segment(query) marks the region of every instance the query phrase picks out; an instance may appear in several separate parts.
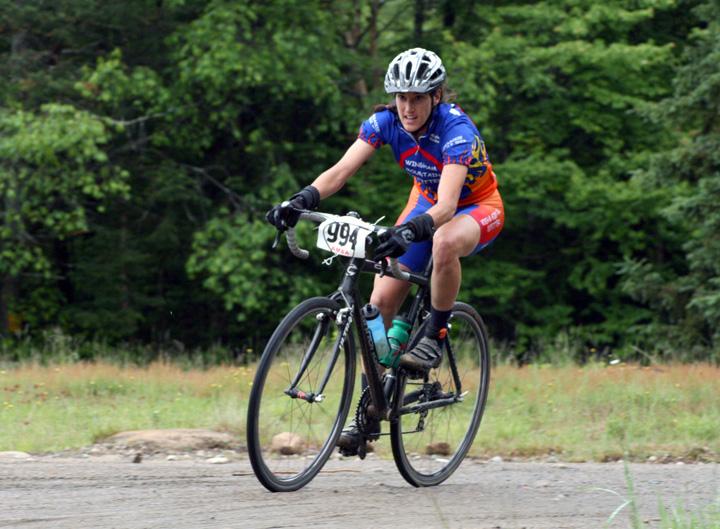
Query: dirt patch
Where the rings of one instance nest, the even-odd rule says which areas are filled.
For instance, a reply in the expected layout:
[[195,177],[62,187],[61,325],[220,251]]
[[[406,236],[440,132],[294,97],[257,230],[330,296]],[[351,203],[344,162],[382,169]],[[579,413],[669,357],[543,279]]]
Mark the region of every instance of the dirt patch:
[[101,441],[102,445],[108,448],[141,450],[145,452],[171,452],[220,449],[229,449],[237,447],[239,443],[237,439],[228,433],[218,432],[202,429],[160,429],[156,430],[142,430],[128,431],[115,434]]
[[0,461],[0,527],[35,529],[76,529],[83,526],[98,529],[141,529],[170,527],[174,529],[225,528],[260,529],[313,527],[317,529],[374,528],[413,529],[424,527],[456,529],[587,529],[592,528],[661,527],[658,499],[670,508],[679,505],[693,514],[705,511],[716,500],[720,484],[720,465],[700,463],[691,465],[629,464],[639,522],[630,524],[631,508],[627,506],[614,514],[629,498],[625,463],[587,464],[482,462],[467,459],[450,479],[438,487],[416,489],[404,482],[393,462],[370,455],[364,460],[333,457],[309,486],[295,493],[270,494],[256,480],[247,458],[242,456],[221,466],[197,457],[170,459],[162,454],[147,455],[138,465],[122,454],[81,455],[72,457],[38,456],[30,459]]

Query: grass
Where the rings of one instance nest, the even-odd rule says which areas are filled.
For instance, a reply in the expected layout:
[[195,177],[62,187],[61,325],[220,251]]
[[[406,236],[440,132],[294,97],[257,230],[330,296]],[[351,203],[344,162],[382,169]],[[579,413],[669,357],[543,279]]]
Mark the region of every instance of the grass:
[[[660,529],[720,529],[720,496],[716,501],[706,506],[702,509],[693,511],[687,510],[680,504],[669,508],[660,499],[658,510],[660,517]],[[629,518],[631,529],[643,529],[645,525],[640,515],[632,476],[626,460],[624,466],[627,494],[627,499],[615,491],[607,489],[598,489],[614,494],[623,500],[606,521],[606,527],[610,527],[614,519],[624,510],[629,510]]]
[[700,512],[694,512],[686,510],[682,505],[668,508],[661,502],[660,508],[661,524],[662,529],[716,529],[720,528],[720,501],[710,505]]
[[[523,367],[499,366],[493,370],[488,406],[471,454],[477,456],[529,457],[553,454],[568,461],[629,459],[644,460],[648,458],[720,461],[720,368],[704,365],[686,365],[642,367],[622,364],[615,366],[563,367]],[[184,370],[175,365],[158,363],[145,367],[121,367],[109,364],[74,363],[53,366],[27,365],[0,368],[0,450],[43,452],[82,447],[115,432],[134,429],[190,427],[209,428],[243,435],[247,400],[255,367],[218,367],[202,370]]]
[[126,430],[160,428],[211,428],[240,434],[243,430],[246,400],[253,373],[252,369],[221,367],[205,370],[184,370],[169,364],[153,364],[145,368],[115,366],[108,364],[89,364],[80,363],[54,366],[24,366],[13,369],[0,369],[0,442],[0,450],[17,450],[33,452],[55,451],[85,446],[114,433]]
[[621,364],[616,366],[554,367],[532,366],[520,369],[502,366],[494,370],[487,411],[473,449],[483,455],[504,454],[512,456],[533,456],[553,453],[563,459],[572,461],[621,459],[628,455],[635,460],[677,458],[688,460],[720,460],[720,368],[704,365],[685,365],[644,367]]
[[[695,512],[687,510],[681,505],[670,507],[665,506],[662,501],[659,508],[662,529],[720,529],[720,501],[709,505],[699,512]],[[632,529],[645,527],[643,525],[637,525]]]

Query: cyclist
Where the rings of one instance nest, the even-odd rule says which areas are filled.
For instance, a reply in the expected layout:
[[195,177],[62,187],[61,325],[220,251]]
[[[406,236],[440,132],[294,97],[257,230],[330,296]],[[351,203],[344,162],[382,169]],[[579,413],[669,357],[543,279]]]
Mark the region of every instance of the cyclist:
[[[397,257],[402,268],[421,273],[431,255],[434,261],[431,282],[431,316],[425,334],[414,348],[401,356],[399,364],[417,379],[440,363],[450,314],[461,284],[460,258],[475,254],[493,242],[505,224],[503,203],[497,188],[497,181],[482,138],[477,128],[459,106],[447,102],[446,71],[441,60],[434,52],[419,47],[400,52],[389,64],[384,83],[385,90],[395,98],[390,104],[378,107],[373,115],[361,125],[358,137],[337,163],[321,174],[312,183],[290,198],[289,205],[277,205],[268,212],[267,220],[279,229],[295,226],[299,217],[294,208],[315,209],[321,200],[339,191],[382,144],[390,144],[398,164],[415,180],[407,204],[393,227],[384,234],[375,252],[375,259]],[[370,302],[379,307],[387,328],[408,294],[410,283],[386,276],[376,276]],[[343,432],[337,446],[351,449],[359,444],[361,437],[353,422]]]

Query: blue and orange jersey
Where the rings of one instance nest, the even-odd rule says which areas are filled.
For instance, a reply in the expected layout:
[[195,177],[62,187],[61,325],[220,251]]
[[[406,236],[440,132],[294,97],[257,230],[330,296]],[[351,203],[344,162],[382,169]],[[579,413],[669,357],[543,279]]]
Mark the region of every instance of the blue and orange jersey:
[[413,177],[415,186],[420,193],[432,203],[437,202],[437,192],[443,167],[447,164],[460,164],[468,167],[468,173],[460,197],[459,206],[476,203],[490,196],[497,188],[497,180],[488,157],[484,142],[476,126],[460,107],[454,104],[442,103],[434,109],[427,131],[417,139],[404,129],[397,115],[388,109],[375,113],[361,125],[358,137],[376,148],[389,144],[400,167]]

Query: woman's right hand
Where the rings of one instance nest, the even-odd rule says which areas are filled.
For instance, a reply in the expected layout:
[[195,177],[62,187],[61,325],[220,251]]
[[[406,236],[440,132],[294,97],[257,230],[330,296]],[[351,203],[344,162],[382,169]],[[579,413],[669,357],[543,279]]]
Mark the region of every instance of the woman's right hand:
[[271,208],[266,214],[266,220],[280,231],[284,231],[295,226],[299,219],[302,210],[311,210],[317,208],[320,201],[320,193],[314,186],[309,185],[282,203]]
[[266,220],[280,231],[284,231],[295,226],[299,219],[301,210],[305,209],[297,198],[292,200],[287,200],[271,208],[266,214]]

